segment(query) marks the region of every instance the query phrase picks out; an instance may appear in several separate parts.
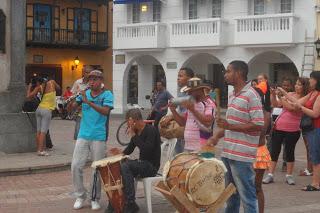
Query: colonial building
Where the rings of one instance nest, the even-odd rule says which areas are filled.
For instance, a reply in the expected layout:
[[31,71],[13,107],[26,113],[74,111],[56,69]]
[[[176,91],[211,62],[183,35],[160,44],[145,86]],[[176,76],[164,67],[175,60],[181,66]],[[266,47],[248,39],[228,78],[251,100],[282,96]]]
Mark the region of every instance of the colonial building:
[[26,63],[26,82],[28,83],[33,76],[38,75],[46,75],[56,80],[64,89],[68,86],[72,86],[73,82],[77,79],[81,77],[81,72],[83,65],[93,65],[103,70],[105,78],[105,84],[107,88],[112,89],[112,1],[109,5],[109,0],[27,0],[26,25],[26,42],[27,48]]
[[[230,62],[236,59],[246,61],[250,67],[249,79],[255,78],[259,73],[267,73],[272,83],[279,83],[283,77],[289,77],[294,80],[301,72],[303,65],[307,64],[305,50],[306,46],[314,44],[315,18],[315,8],[316,2],[311,0],[162,0],[114,0],[113,40],[114,48],[113,54],[114,58],[113,69],[113,89],[115,96],[115,112],[122,113],[127,107],[128,103],[137,103],[148,108],[148,101],[143,97],[151,93],[154,83],[158,79],[164,79],[167,83],[167,89],[175,95],[177,91],[177,73],[181,67],[191,67],[199,77],[212,81],[214,86],[222,90],[222,104],[226,104],[228,89],[223,80],[223,71]],[[312,41],[306,40],[313,36]],[[305,69],[304,75],[308,75]]]

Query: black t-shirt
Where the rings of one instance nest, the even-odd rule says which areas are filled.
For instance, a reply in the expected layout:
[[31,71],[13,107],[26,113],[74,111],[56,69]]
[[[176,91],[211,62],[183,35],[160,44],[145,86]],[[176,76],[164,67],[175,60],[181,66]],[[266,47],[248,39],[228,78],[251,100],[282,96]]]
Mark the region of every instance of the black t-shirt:
[[160,166],[161,150],[161,146],[160,148],[161,141],[159,133],[154,126],[153,126],[146,124],[140,135],[136,135],[132,137],[129,144],[123,152],[125,155],[129,155],[134,151],[135,147],[139,147],[140,152],[139,160],[144,160],[149,162],[154,166],[156,170],[158,170]]

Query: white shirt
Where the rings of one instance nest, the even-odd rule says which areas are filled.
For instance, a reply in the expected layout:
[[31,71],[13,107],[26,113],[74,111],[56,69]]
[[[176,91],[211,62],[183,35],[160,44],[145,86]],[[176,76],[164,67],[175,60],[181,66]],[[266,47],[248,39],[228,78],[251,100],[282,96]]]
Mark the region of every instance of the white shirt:
[[86,90],[89,86],[89,84],[88,83],[84,83],[83,80],[83,78],[82,78],[80,79],[79,79],[75,81],[71,90],[71,91],[74,95],[79,93],[84,90]]

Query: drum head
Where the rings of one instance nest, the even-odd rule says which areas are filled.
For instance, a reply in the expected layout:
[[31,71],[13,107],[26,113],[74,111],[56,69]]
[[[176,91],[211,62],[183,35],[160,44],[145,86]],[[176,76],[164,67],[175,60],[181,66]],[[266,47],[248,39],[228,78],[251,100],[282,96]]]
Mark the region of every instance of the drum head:
[[192,166],[187,175],[187,179],[186,188],[188,197],[196,204],[200,206],[208,206],[214,203],[218,198],[225,188],[225,173],[224,169],[220,164],[213,160],[205,160],[199,163]]
[[100,161],[94,161],[91,166],[92,168],[103,167],[107,165],[108,164],[110,164],[118,162],[123,160],[124,159],[128,158],[130,156],[124,155],[116,155],[114,156],[113,156],[99,160]]
[[166,186],[168,186],[166,180],[167,180],[167,176],[169,172],[170,168],[170,166],[171,162],[169,161],[167,161],[164,166],[163,169],[162,175],[163,173],[162,177],[163,175],[163,181]]

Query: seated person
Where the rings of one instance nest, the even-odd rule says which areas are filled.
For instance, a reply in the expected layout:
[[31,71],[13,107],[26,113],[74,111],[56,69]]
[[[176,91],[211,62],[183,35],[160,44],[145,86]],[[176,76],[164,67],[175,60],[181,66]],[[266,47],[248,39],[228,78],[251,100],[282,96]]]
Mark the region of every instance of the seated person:
[[63,96],[64,100],[66,100],[72,96],[74,94],[71,92],[71,88],[72,87],[68,86],[67,85],[66,90]]
[[[154,126],[144,123],[143,120],[142,115],[139,109],[132,109],[127,112],[126,117],[129,132],[132,136],[130,142],[123,152],[116,148],[111,149],[111,154],[117,154],[130,155],[134,150],[138,146],[140,153],[139,159],[133,160],[128,160],[124,161],[121,165],[121,173],[123,181],[125,198],[126,201],[123,213],[134,213],[139,211],[139,208],[135,201],[135,189],[134,178],[138,177],[139,178],[151,177],[156,176],[158,170],[160,166],[161,149],[160,144],[161,142],[159,133]],[[107,212],[114,212],[112,207],[109,202]]]
[[174,118],[180,126],[185,126],[184,136],[185,144],[185,151],[200,151],[202,147],[206,145],[206,141],[212,136],[212,130],[214,119],[216,106],[212,99],[205,94],[204,89],[211,88],[201,83],[201,79],[197,78],[192,78],[188,80],[188,86],[182,89],[181,91],[185,92],[189,95],[192,96],[193,100],[185,101],[180,104],[187,109],[186,113],[180,115],[176,110],[176,106],[171,103],[169,104],[172,114]]

